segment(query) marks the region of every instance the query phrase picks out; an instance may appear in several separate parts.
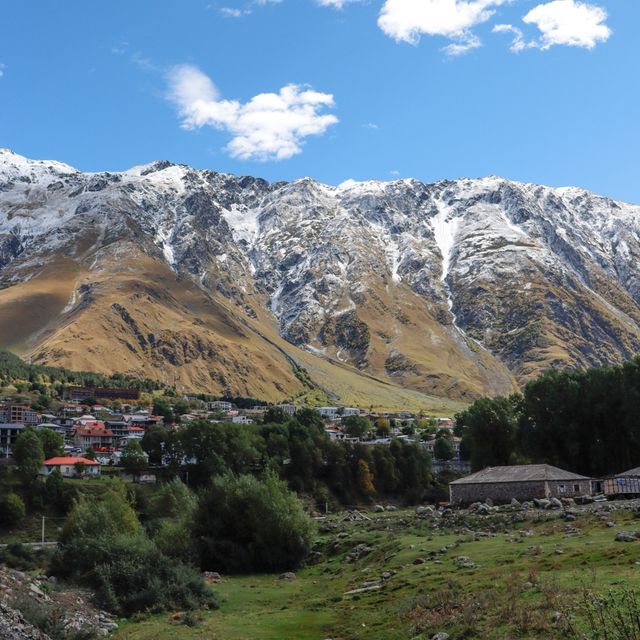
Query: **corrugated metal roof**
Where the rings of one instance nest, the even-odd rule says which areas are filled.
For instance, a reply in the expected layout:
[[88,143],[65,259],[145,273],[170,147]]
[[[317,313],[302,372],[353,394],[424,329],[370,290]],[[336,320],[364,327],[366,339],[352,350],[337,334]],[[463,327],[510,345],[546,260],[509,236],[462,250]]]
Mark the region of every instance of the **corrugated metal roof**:
[[455,485],[491,483],[526,482],[531,481],[543,481],[550,480],[555,481],[588,480],[589,478],[545,464],[539,464],[535,465],[520,465],[493,467],[488,467],[480,471],[450,483]]
[[616,476],[617,477],[640,477],[640,467],[637,467],[630,470],[621,473]]

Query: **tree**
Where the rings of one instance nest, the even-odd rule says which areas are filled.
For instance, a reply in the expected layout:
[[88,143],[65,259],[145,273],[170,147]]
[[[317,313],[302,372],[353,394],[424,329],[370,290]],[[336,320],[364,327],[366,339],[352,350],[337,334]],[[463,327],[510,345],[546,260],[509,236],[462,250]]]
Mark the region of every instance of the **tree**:
[[16,463],[19,475],[25,483],[31,483],[38,474],[42,466],[45,459],[42,443],[35,430],[31,427],[26,427],[18,437],[13,446],[13,457]]
[[9,526],[15,526],[25,517],[26,513],[25,505],[22,499],[15,492],[10,492],[0,499],[0,522]]
[[179,397],[174,400],[173,405],[173,412],[176,417],[189,413],[190,407],[189,403],[186,399]]
[[372,496],[375,492],[374,479],[367,462],[363,459],[359,459],[357,465],[357,484],[360,491],[364,496]]
[[119,463],[130,473],[135,476],[138,476],[145,471],[148,465],[147,459],[140,443],[136,440],[129,440],[125,446]]
[[516,447],[516,431],[520,413],[521,398],[517,396],[508,397],[484,398],[477,401],[464,412],[462,418],[468,431],[472,468],[478,470],[488,466],[501,466],[508,465],[515,453]]
[[235,476],[227,475],[215,478],[209,489],[202,494],[195,520],[194,537],[199,541],[201,565],[202,570],[220,570],[230,573],[289,570],[298,567],[311,548],[314,530],[313,523],[305,513],[299,499],[275,475],[268,473],[263,482],[250,475]]
[[174,412],[169,401],[166,397],[162,396],[156,396],[153,401],[153,413],[158,416],[162,416],[165,423],[173,423],[175,420]]
[[42,429],[37,431],[37,434],[41,441],[44,453],[45,459],[47,459],[63,455],[64,451],[64,438],[61,434],[49,429]]
[[436,440],[434,447],[434,457],[438,460],[444,461],[448,461],[454,458],[455,454],[455,450],[452,442],[450,438],[444,437],[436,438]]
[[264,424],[284,424],[289,421],[290,416],[280,407],[269,407],[264,416],[263,420]]
[[164,555],[146,533],[127,499],[123,486],[116,486],[100,499],[83,497],[78,500],[68,517],[61,536],[62,542],[53,560],[53,569],[57,575],[71,577],[93,589],[101,606],[121,615],[128,615],[137,611],[171,609],[193,609],[205,603],[214,604],[201,576],[193,569]]
[[148,454],[150,464],[161,465],[165,446],[168,439],[167,435],[168,433],[164,427],[157,425],[153,425],[147,429],[141,441],[141,448]]
[[391,434],[391,425],[389,420],[383,417],[378,417],[375,422],[376,435],[379,437],[389,437]]
[[350,437],[361,438],[365,436],[371,430],[371,424],[368,419],[361,416],[352,415],[344,419],[342,423],[344,432]]

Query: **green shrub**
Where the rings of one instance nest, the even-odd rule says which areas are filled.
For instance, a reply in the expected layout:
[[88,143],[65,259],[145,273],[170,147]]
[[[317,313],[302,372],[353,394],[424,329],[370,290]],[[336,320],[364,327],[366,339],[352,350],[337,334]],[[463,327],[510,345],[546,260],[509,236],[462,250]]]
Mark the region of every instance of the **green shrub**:
[[160,611],[166,609],[190,609],[206,604],[215,607],[216,601],[200,574],[194,569],[166,556],[146,534],[127,500],[124,490],[108,492],[101,501],[90,501],[85,498],[76,503],[67,520],[63,533],[61,546],[54,560],[52,567],[55,573],[75,580],[92,588],[101,606],[120,615],[128,615],[142,611]]
[[11,492],[0,499],[0,522],[9,526],[14,526],[24,519],[26,512],[26,508],[23,499],[15,493]]
[[310,550],[314,531],[313,523],[305,513],[299,500],[276,475],[268,474],[264,481],[245,475],[237,477],[229,475],[214,479],[211,488],[203,494],[196,517],[195,528],[195,537],[199,540],[201,565],[205,570],[220,570],[230,573],[258,571],[277,571],[295,568],[300,565]]

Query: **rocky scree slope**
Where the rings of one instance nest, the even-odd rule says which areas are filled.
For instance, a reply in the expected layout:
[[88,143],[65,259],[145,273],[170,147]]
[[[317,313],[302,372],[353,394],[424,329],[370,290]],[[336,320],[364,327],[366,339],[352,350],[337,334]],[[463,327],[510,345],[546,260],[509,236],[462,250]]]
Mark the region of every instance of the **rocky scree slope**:
[[2,149],[0,155],[0,345],[31,356],[36,361],[109,371],[126,370],[194,387],[278,398],[293,393],[302,386],[292,367],[297,358],[327,362],[361,375],[437,396],[466,399],[489,393],[504,393],[549,366],[590,366],[618,362],[637,353],[640,347],[639,208],[573,188],[556,189],[491,177],[424,184],[415,180],[324,185],[307,178],[290,183],[274,183],[159,162],[118,173],[83,173],[58,162],[34,161]]

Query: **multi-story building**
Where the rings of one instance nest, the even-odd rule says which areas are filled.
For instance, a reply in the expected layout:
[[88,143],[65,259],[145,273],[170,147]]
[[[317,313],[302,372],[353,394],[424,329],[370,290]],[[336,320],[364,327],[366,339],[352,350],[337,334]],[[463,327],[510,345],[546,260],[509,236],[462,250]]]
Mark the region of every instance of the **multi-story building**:
[[73,438],[75,446],[85,450],[89,449],[98,450],[104,448],[110,448],[113,444],[113,433],[103,422],[97,421],[76,426]]
[[27,406],[24,405],[9,404],[0,406],[0,423],[19,423],[29,425],[35,425],[40,421],[38,412]]
[[20,423],[0,423],[0,455],[8,457],[12,452],[12,448],[16,439],[25,427],[25,425]]
[[233,405],[231,402],[223,401],[214,401],[209,403],[209,409],[212,411],[219,411],[228,412],[233,409]]

